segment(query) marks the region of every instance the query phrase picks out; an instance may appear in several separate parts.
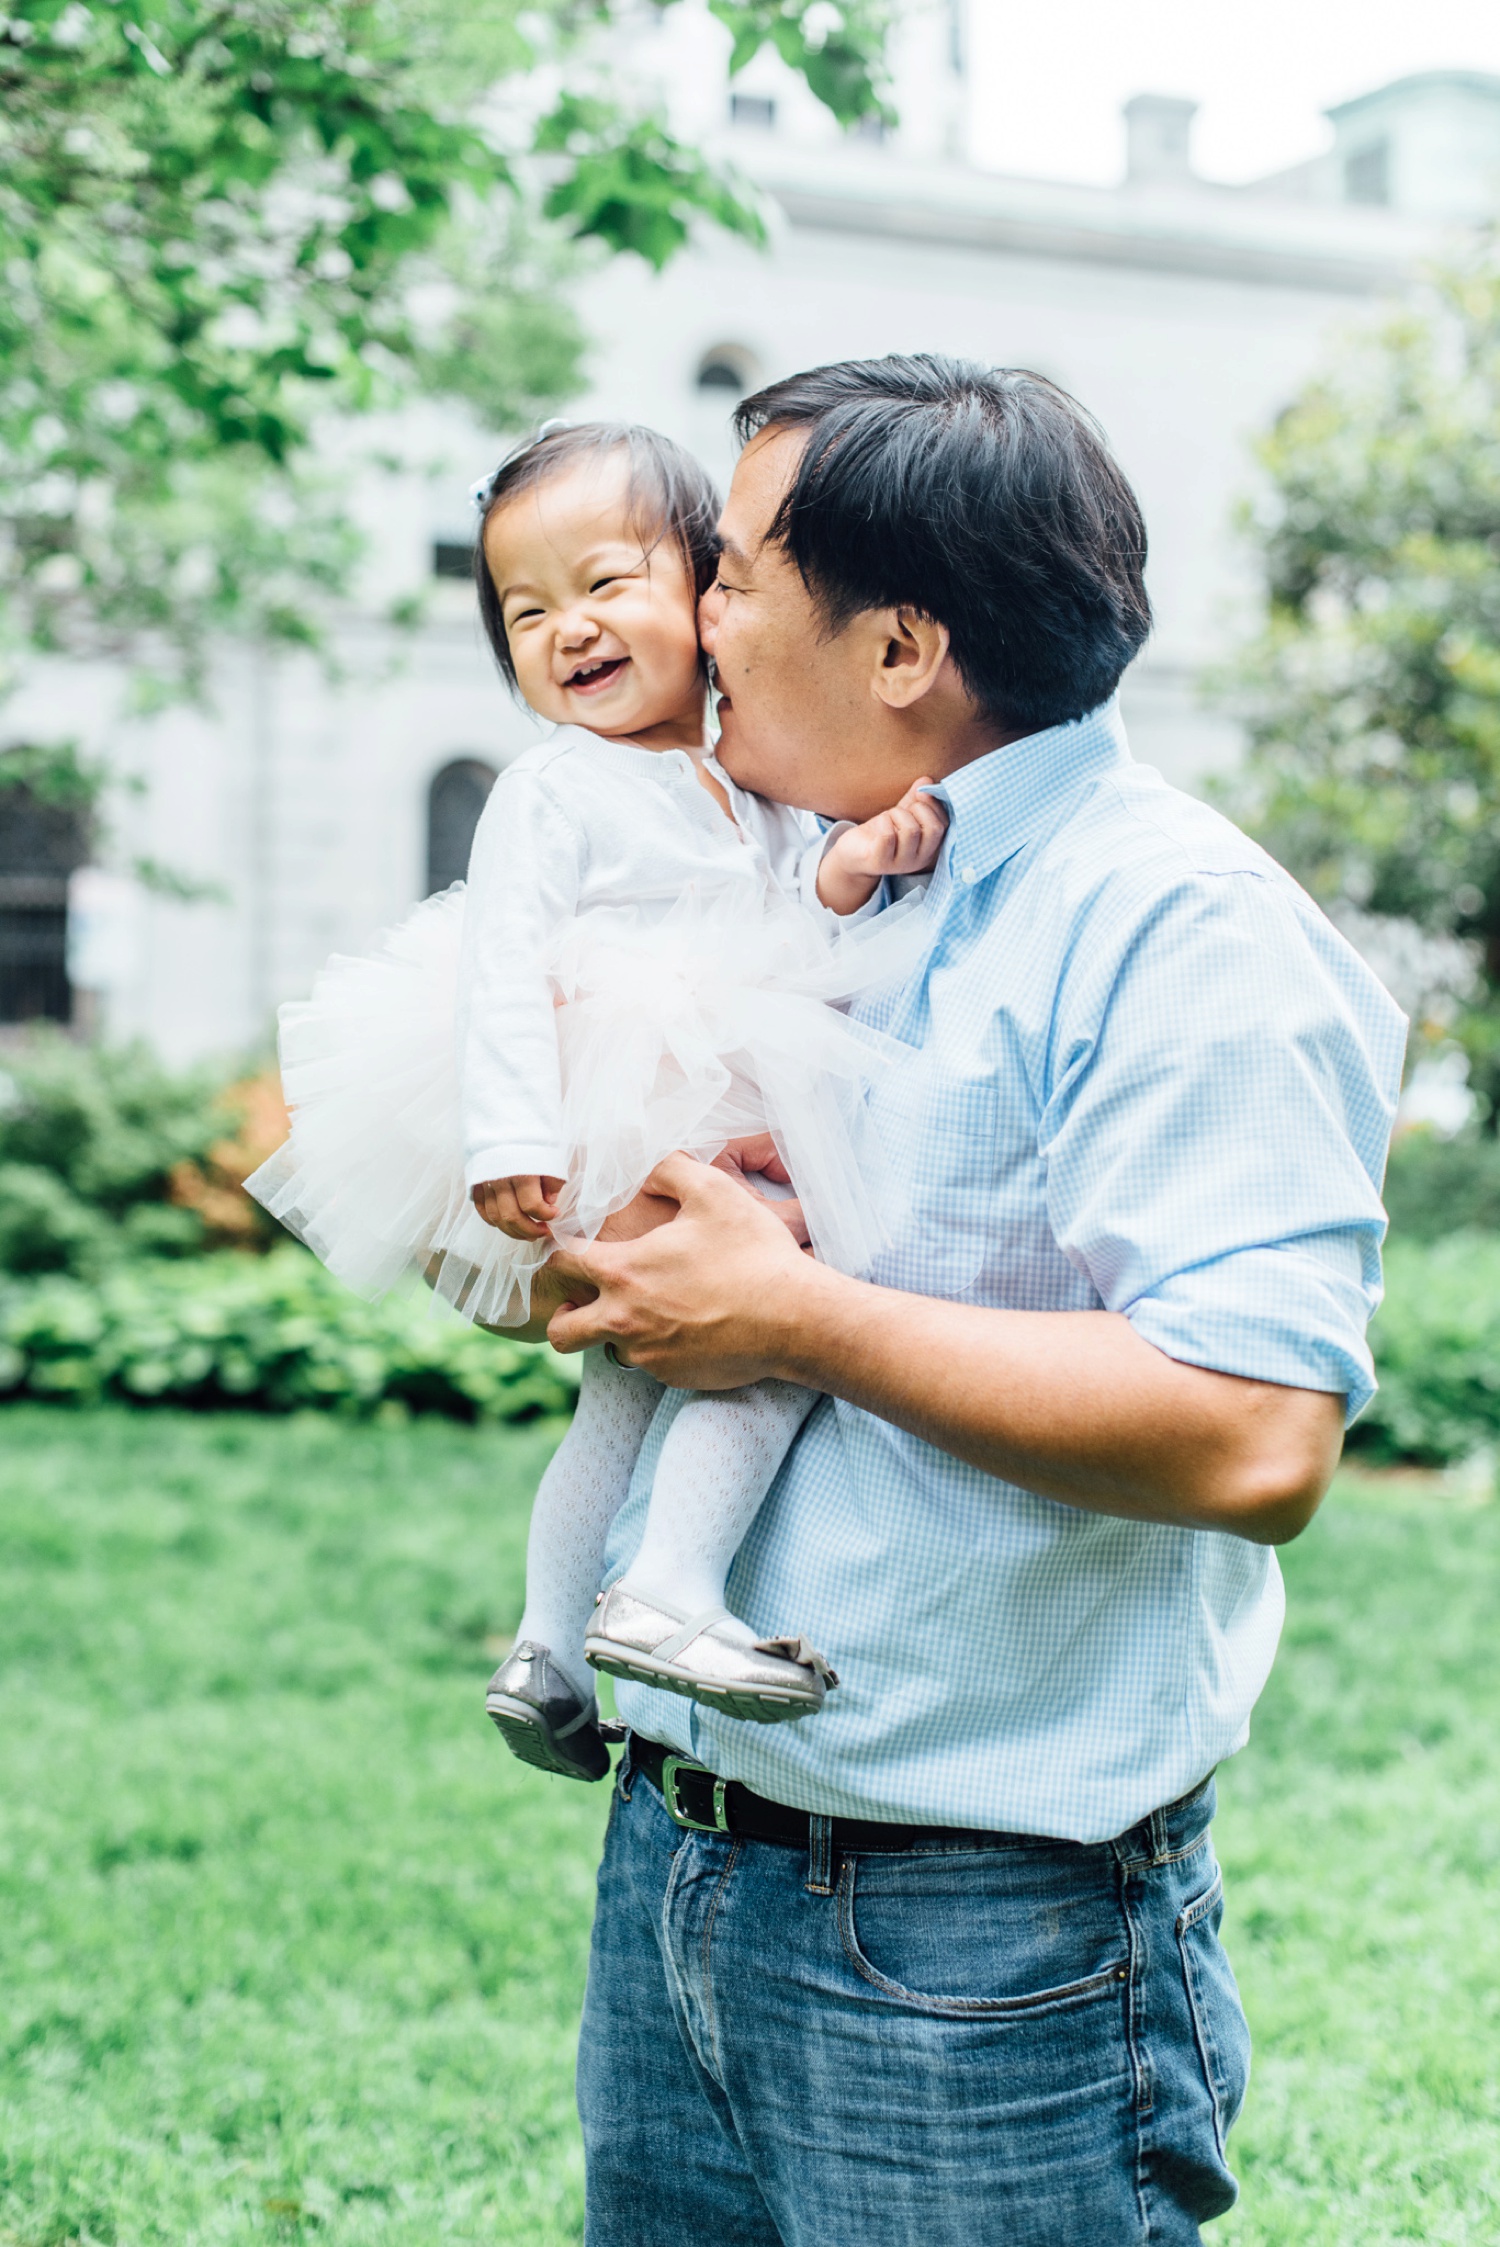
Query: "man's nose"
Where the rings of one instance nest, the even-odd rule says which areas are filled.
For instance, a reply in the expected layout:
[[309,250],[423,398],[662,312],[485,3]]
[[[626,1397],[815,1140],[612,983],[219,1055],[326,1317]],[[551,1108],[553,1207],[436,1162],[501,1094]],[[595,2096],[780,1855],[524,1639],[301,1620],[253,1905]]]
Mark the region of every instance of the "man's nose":
[[715,636],[724,610],[724,596],[716,586],[710,586],[700,597],[698,608],[698,629],[700,642],[705,652],[711,655],[715,652],[714,646]]

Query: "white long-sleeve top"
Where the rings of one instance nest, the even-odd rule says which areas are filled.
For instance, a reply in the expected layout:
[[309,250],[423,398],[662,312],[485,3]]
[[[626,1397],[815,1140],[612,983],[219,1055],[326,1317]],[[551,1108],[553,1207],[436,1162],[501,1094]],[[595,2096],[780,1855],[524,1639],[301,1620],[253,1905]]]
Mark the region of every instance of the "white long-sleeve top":
[[697,777],[694,756],[683,750],[649,751],[569,726],[517,758],[499,775],[477,827],[469,870],[462,949],[459,1054],[466,1186],[506,1177],[565,1174],[559,1056],[552,990],[543,964],[548,942],[565,922],[591,906],[671,904],[693,885],[702,898],[738,892],[754,912],[772,886],[818,909],[816,874],[824,850],[846,823],[825,832],[813,816],[740,790],[711,756],[703,759],[733,805],[732,823]]

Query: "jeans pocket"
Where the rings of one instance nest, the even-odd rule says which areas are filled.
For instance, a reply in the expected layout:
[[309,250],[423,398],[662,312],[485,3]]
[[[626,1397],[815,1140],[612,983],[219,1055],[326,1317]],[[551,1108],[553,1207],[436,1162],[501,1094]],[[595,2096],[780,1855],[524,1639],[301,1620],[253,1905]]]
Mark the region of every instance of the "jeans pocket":
[[1196,2043],[1213,2110],[1216,2141],[1221,2158],[1225,2153],[1227,2137],[1241,2111],[1249,2078],[1250,2036],[1233,1971],[1219,1934],[1223,1910],[1223,1879],[1216,1867],[1212,1884],[1177,1915],[1176,1933]]
[[940,1851],[845,1858],[837,1891],[840,1932],[845,1955],[861,1981],[880,1995],[912,2010],[955,2019],[998,2019],[1030,2015],[1120,1992],[1128,1977],[1127,1933],[1111,1881],[1086,1850],[1061,1868],[1045,1849],[1003,1851]]

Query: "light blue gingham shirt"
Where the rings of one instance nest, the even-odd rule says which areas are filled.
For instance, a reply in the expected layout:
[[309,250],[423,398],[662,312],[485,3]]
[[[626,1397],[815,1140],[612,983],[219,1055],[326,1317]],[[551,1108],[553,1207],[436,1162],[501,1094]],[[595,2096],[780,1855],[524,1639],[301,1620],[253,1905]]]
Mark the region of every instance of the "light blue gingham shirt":
[[[1043,1312],[1110,1308],[1174,1360],[1347,1397],[1351,1417],[1374,1389],[1364,1328],[1380,1296],[1381,1178],[1402,1067],[1405,1022],[1369,970],[1287,875],[1223,818],[1132,760],[1114,704],[981,757],[939,788],[952,819],[928,895],[932,948],[912,982],[864,1010],[914,1051],[876,1098],[907,1201],[876,1280],[914,1293]],[[1284,1600],[1274,1552],[1234,1537],[1094,1515],[991,1477],[844,1401],[823,1399],[806,1424],[733,1566],[729,1604],[764,1632],[805,1631],[843,1681],[817,1718],[758,1728],[637,1685],[618,1688],[620,1711],[635,1728],[774,1798],[809,1810],[1102,1840],[1184,1793],[1243,1742],[1278,1639]],[[667,1392],[612,1538],[612,1575],[635,1549],[659,1444],[682,1395]]]

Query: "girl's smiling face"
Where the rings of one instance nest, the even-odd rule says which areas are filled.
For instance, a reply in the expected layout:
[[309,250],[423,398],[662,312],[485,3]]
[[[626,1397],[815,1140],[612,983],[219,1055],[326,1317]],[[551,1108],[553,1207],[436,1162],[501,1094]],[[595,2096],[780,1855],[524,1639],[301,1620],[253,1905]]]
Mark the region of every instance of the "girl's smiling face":
[[645,535],[631,502],[627,459],[607,457],[578,463],[495,508],[484,527],[483,553],[496,590],[518,685],[528,705],[544,718],[658,748],[703,746],[707,688],[697,636],[695,590],[682,555],[671,535]]

